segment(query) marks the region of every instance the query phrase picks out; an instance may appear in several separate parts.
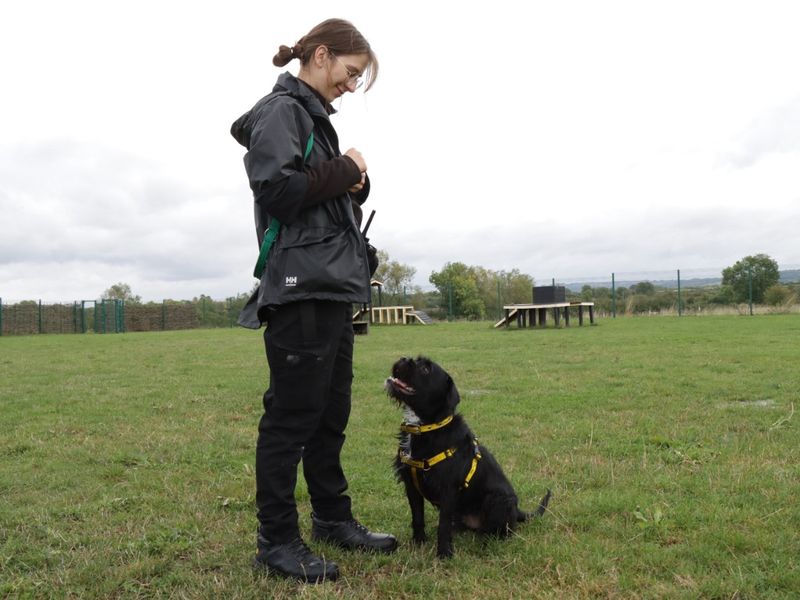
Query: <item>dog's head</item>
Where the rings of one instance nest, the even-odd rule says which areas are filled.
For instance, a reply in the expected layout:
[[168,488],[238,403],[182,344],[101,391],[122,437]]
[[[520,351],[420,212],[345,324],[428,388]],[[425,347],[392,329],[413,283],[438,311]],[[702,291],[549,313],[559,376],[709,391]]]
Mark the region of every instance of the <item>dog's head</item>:
[[423,422],[430,423],[437,422],[454,413],[460,398],[456,387],[452,379],[444,369],[428,358],[420,356],[416,359],[402,358],[395,362],[392,368],[392,376],[386,379],[385,387],[389,395],[401,405],[410,408]]

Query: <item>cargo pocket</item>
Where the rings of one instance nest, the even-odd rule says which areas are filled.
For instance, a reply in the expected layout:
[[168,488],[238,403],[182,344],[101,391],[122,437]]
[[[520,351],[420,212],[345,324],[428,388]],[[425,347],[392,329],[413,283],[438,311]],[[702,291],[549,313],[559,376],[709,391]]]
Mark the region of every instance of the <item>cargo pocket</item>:
[[267,354],[271,375],[274,397],[274,406],[284,410],[306,410],[320,406],[324,400],[324,360],[322,354],[309,349],[294,349],[286,348],[270,343],[267,347]]

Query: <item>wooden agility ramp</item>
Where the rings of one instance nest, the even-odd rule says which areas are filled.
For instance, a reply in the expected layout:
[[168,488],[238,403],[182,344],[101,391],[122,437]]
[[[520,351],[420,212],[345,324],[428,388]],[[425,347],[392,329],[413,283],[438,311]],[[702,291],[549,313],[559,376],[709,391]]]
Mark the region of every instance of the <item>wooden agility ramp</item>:
[[494,324],[494,328],[498,328],[502,326],[508,325],[512,319],[516,320],[517,316],[517,309],[512,309],[511,311],[507,311],[503,319]]

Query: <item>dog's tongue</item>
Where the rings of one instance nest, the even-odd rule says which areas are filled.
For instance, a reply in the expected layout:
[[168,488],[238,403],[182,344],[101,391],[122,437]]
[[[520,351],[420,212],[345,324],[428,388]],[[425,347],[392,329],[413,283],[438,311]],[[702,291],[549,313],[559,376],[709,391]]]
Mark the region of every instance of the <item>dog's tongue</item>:
[[398,378],[392,376],[391,380],[394,385],[404,391],[408,393],[413,393],[415,392],[414,388],[410,386]]

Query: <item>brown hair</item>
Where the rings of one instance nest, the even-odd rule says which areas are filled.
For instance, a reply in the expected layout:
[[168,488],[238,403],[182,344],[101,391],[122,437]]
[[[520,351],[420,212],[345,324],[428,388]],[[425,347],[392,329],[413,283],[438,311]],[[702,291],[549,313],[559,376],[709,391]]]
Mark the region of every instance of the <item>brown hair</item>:
[[281,45],[278,52],[273,58],[273,65],[280,67],[284,66],[297,57],[303,65],[307,64],[311,59],[319,46],[323,45],[336,55],[368,54],[368,61],[365,91],[370,89],[377,77],[379,65],[378,61],[369,44],[362,34],[349,21],[334,18],[324,21],[316,26],[303,37],[292,47]]

